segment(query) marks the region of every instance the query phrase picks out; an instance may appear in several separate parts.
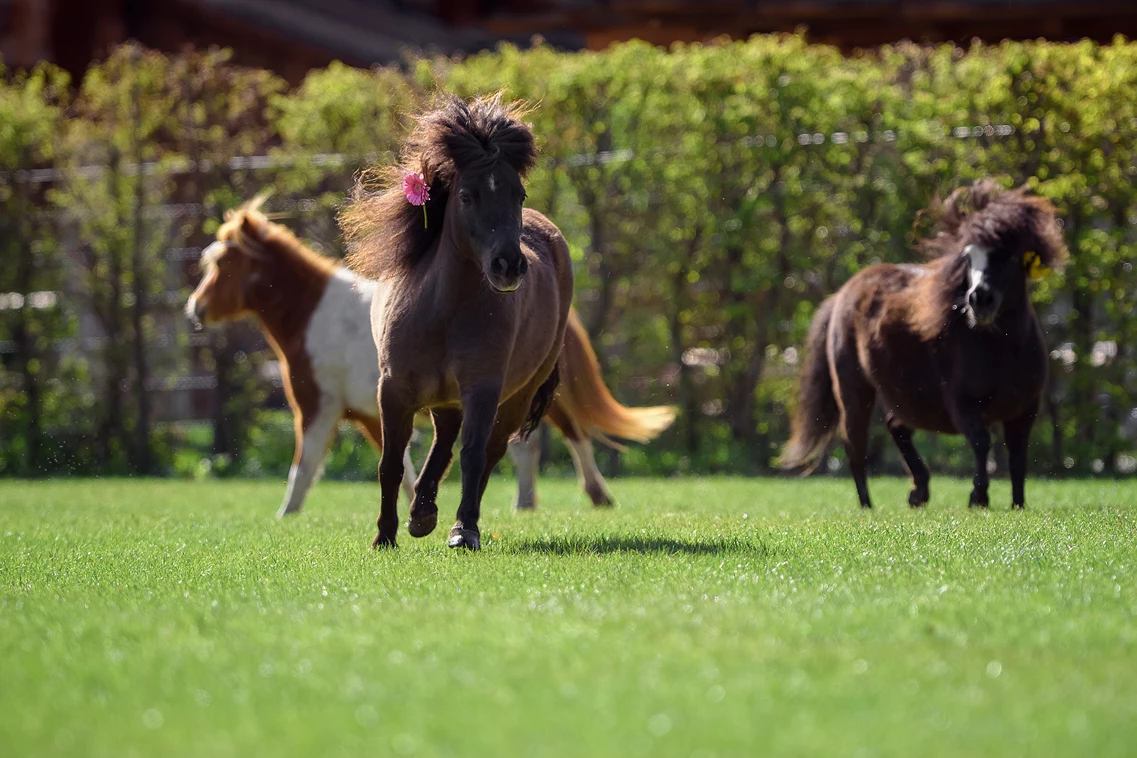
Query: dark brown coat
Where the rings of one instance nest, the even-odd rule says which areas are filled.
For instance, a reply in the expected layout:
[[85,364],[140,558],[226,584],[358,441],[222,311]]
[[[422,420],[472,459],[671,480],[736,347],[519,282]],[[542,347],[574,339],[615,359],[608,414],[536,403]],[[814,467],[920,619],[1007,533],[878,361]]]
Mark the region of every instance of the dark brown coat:
[[[405,148],[401,167],[388,172],[388,186],[374,194],[361,187],[342,220],[357,270],[381,282],[372,306],[372,324],[381,372],[379,398],[385,446],[380,468],[382,500],[375,546],[394,546],[397,527],[397,495],[403,464],[397,453],[410,438],[415,411],[430,409],[435,429],[434,444],[418,480],[407,531],[414,537],[426,536],[436,527],[438,485],[450,465],[452,447],[461,432],[462,497],[448,543],[453,547],[480,548],[480,503],[490,472],[504,454],[511,436],[533,429],[550,405],[557,384],[556,366],[565,335],[573,285],[568,245],[556,227],[540,213],[524,208],[523,178],[537,158],[532,134],[517,110],[503,105],[498,97],[468,101],[449,95],[435,109],[421,116]],[[409,204],[399,183],[406,172],[421,173],[431,190],[425,209]]]
[[819,308],[811,329],[792,436],[780,461],[785,468],[805,465],[822,455],[832,434],[841,432],[862,506],[871,507],[866,478],[868,427],[877,398],[885,411],[886,423],[914,480],[908,503],[917,507],[927,503],[929,471],[912,444],[913,429],[964,434],[976,455],[976,472],[969,503],[985,507],[988,503],[989,426],[1002,422],[1010,454],[1013,505],[1022,508],[1028,439],[1047,377],[1048,355],[1040,325],[1029,299],[1028,283],[1032,269],[1060,267],[1068,256],[1053,206],[1046,199],[1028,194],[1025,188],[1004,191],[991,179],[956,191],[934,210],[938,222],[934,236],[919,245],[932,259],[924,265],[875,265],[857,274]]

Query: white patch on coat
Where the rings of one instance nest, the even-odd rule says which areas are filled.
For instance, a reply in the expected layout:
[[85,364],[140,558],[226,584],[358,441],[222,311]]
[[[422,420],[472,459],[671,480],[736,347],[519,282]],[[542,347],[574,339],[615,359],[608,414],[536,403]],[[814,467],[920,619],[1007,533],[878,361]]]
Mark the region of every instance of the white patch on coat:
[[495,178],[492,174],[488,177],[487,186],[490,193],[494,193],[496,190],[496,183]]
[[[312,377],[318,388],[319,404],[316,410],[304,409],[307,427],[298,443],[301,453],[299,463],[291,468],[284,500],[277,515],[299,512],[311,486],[319,477],[327,449],[347,409],[361,416],[378,417],[377,391],[379,376],[377,352],[371,332],[370,312],[372,297],[378,285],[355,275],[345,269],[338,269],[328,280],[324,293],[310,317],[305,336],[305,347],[312,369]],[[403,453],[404,472],[402,486],[408,498],[413,498],[415,473],[409,450]]]
[[377,387],[379,382],[378,358],[370,324],[371,301],[377,285],[361,278],[345,269],[338,269],[329,279],[324,293],[309,321],[305,344],[315,380],[322,396],[330,396],[339,400],[345,408],[363,415],[378,417]]
[[989,261],[989,249],[973,244],[965,247],[962,253],[969,258],[969,287],[967,293],[967,298],[984,282]]

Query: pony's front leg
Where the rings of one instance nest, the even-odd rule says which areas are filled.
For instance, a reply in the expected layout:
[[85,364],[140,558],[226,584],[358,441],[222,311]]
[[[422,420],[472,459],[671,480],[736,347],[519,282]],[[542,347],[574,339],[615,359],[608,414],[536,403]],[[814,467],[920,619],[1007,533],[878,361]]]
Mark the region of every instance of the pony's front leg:
[[500,384],[481,384],[463,393],[462,406],[464,421],[461,431],[462,447],[460,457],[462,485],[462,493],[456,521],[450,532],[448,545],[453,548],[464,547],[474,550],[480,549],[480,536],[478,521],[480,517],[481,485],[487,464],[487,445],[492,434],[502,390]]
[[989,504],[989,477],[987,466],[990,447],[990,433],[978,409],[972,409],[957,414],[957,426],[973,449],[976,463],[976,471],[973,481],[973,488],[969,497],[969,507],[976,507],[987,508]]
[[381,507],[377,522],[378,532],[372,547],[396,547],[396,535],[398,526],[397,503],[405,468],[405,453],[413,432],[414,409],[387,379],[380,382],[379,393],[383,446],[379,469],[379,479],[381,491]]
[[299,413],[296,425],[296,446],[293,464],[290,469],[285,496],[277,514],[279,518],[298,513],[301,509],[307,494],[320,469],[329,444],[336,431],[338,423],[342,415],[342,408],[336,403],[322,397],[315,412],[310,414]]
[[434,428],[434,437],[431,448],[418,480],[414,485],[415,495],[411,505],[408,524],[408,533],[413,537],[424,537],[433,532],[437,523],[437,508],[436,499],[440,483],[449,468],[453,454],[453,446],[458,437],[463,418],[461,410],[453,408],[443,408],[430,411]]
[[1028,411],[1019,417],[1004,422],[1005,437],[1008,450],[1010,475],[1012,486],[1012,509],[1023,509],[1025,505],[1025,481],[1030,433],[1037,414],[1037,404]]

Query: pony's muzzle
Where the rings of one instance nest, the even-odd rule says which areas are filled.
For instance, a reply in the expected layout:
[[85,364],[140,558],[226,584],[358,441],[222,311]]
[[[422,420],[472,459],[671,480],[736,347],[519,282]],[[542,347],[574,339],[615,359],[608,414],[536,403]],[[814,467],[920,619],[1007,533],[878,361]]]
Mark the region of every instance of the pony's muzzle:
[[990,324],[997,316],[1000,303],[1000,298],[990,287],[980,286],[973,289],[968,295],[968,306],[978,324]]
[[490,262],[490,269],[487,275],[490,284],[497,292],[511,292],[517,289],[528,270],[528,262],[524,254],[519,252],[514,256],[509,257],[499,254],[494,256]]
[[207,308],[206,305],[202,304],[196,297],[191,296],[187,303],[184,311],[186,316],[196,328],[200,329],[205,321]]

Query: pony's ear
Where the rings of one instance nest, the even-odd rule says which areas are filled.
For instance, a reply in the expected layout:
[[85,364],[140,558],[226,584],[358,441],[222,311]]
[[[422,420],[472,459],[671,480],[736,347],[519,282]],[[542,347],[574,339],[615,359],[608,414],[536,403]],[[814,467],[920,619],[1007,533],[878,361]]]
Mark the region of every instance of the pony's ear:
[[245,212],[241,214],[239,230],[239,234],[241,238],[259,245],[264,243],[266,236],[266,224],[249,212]]
[[265,257],[267,236],[269,231],[269,224],[256,213],[241,209],[236,232],[234,236],[242,252],[253,259],[261,259]]

